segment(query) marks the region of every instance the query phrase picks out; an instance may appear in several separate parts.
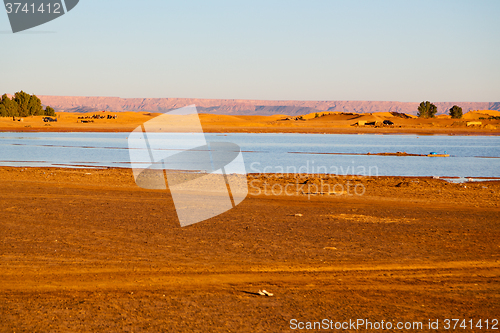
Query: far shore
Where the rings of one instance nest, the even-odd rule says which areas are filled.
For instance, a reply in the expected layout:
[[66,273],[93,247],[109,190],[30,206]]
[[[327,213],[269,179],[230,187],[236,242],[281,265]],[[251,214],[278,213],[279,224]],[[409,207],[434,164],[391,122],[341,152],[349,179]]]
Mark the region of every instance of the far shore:
[[[284,115],[264,116],[243,116],[200,114],[200,118],[204,132],[212,133],[274,133],[349,134],[405,134],[428,135],[500,135],[500,119],[490,119],[491,115],[496,116],[497,111],[487,111],[492,114],[478,112],[466,113],[463,119],[452,119],[448,116],[439,116],[435,118],[425,119],[400,114],[396,116],[388,112],[380,112],[371,114],[335,113],[310,114],[297,117],[292,117]],[[9,117],[0,119],[0,132],[130,132],[143,123],[161,114],[160,113],[138,112],[109,112],[87,113],[72,113],[58,112],[57,117],[57,122],[44,122],[42,116],[38,116],[13,119]],[[103,119],[89,119],[93,114],[104,115]],[[384,124],[385,120],[390,125]]]

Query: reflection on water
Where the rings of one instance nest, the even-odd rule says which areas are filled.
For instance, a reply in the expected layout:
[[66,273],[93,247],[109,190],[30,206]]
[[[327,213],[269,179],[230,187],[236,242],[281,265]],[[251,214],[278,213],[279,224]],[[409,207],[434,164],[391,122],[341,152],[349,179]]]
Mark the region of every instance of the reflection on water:
[[[354,174],[375,176],[380,175],[460,177],[467,181],[469,177],[500,177],[500,138],[493,136],[428,136],[406,135],[345,135],[323,134],[214,134],[205,134],[207,142],[233,142],[240,146],[244,154],[246,170],[250,173],[270,172],[275,173],[332,173],[342,175]],[[115,167],[130,168],[127,140],[128,133],[0,133],[0,166],[47,167],[51,166],[64,167]],[[427,154],[431,152],[446,153],[451,157],[397,156],[380,156],[372,154],[387,152],[405,152],[409,154]],[[162,142],[162,149],[176,149],[171,143],[189,139],[189,134],[171,133],[171,138]]]

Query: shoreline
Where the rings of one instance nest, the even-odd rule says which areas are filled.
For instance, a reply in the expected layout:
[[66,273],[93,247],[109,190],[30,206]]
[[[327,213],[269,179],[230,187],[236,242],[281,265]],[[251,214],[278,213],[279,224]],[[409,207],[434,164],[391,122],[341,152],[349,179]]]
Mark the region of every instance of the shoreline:
[[[340,128],[310,129],[302,129],[298,128],[282,129],[241,128],[233,128],[229,129],[223,128],[212,128],[204,130],[204,133],[221,133],[225,134],[238,133],[267,134],[328,134],[351,135],[409,135],[432,136],[500,136],[500,131],[462,130],[451,131],[447,130],[421,129],[395,129],[397,130],[386,129],[382,130],[372,129],[355,130]],[[76,127],[40,128],[20,128],[0,127],[0,133],[35,133],[39,132],[46,133],[131,133],[136,128],[109,128],[105,129],[99,128],[88,128],[84,129]],[[181,131],[173,133],[185,133]]]
[[[249,187],[251,187],[253,181],[259,181],[261,185],[272,186],[277,183],[285,186],[289,184],[297,185],[310,184],[335,184],[340,183],[344,184],[351,181],[358,182],[363,182],[375,184],[379,182],[386,184],[387,182],[391,183],[421,181],[427,184],[448,186],[449,185],[458,186],[469,185],[473,185],[478,187],[488,183],[500,185],[500,177],[484,177],[432,176],[364,175],[338,174],[304,173],[246,173]],[[104,176],[109,175],[117,175],[124,178],[118,182],[117,177],[112,178],[111,186],[123,185],[125,184],[129,187],[138,187],[133,178],[133,169],[126,167],[93,167],[89,166],[75,167],[62,167],[54,166],[40,167],[18,166],[0,166],[0,179],[10,174],[12,179],[23,180],[29,177],[36,177],[32,180],[47,182],[60,181],[70,174],[74,174],[80,177],[83,175],[93,177],[84,177],[87,185],[94,184],[105,186],[102,182]],[[480,181],[468,181],[461,183],[450,182],[447,180],[460,179],[468,179],[471,178]],[[228,176],[241,177],[241,174],[228,174]]]
[[[279,172],[273,173],[269,172],[261,173],[251,173],[249,172],[245,174],[249,178],[254,178],[264,176],[269,179],[278,179],[290,177],[297,179],[306,178],[317,178],[321,179],[330,178],[336,179],[340,178],[347,179],[377,179],[381,178],[408,179],[431,179],[453,183],[448,180],[464,179],[468,181],[457,184],[470,183],[480,183],[500,181],[500,177],[490,176],[450,176],[414,175],[410,176],[400,175],[370,175],[348,174],[316,173],[283,173]],[[7,169],[19,170],[23,171],[28,170],[64,170],[65,172],[78,171],[103,171],[107,170],[112,171],[122,171],[132,173],[133,168],[129,167],[109,166],[72,165],[62,166],[0,166],[0,170]],[[243,175],[234,173],[229,175],[241,176]]]

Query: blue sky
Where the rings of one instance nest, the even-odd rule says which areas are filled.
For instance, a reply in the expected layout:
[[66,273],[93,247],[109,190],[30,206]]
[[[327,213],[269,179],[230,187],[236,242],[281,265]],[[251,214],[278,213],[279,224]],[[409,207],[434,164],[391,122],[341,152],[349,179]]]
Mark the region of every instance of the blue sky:
[[261,1],[174,1],[82,0],[74,9],[60,18],[22,33],[12,34],[6,12],[0,13],[1,64],[0,93],[12,93],[19,90],[42,95],[145,97],[181,97],[204,98],[323,100],[382,100],[418,102],[423,100],[444,101],[500,102],[500,0],[404,1],[347,0]]

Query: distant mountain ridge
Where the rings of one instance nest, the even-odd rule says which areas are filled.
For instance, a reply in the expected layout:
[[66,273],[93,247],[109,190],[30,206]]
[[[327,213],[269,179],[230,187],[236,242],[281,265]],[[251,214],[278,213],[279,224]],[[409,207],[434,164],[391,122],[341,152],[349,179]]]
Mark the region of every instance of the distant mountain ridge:
[[[384,112],[399,112],[416,115],[419,102],[373,101],[299,101],[289,100],[283,101],[261,100],[215,99],[177,98],[130,98],[108,97],[78,97],[56,96],[38,96],[44,105],[49,105],[57,111],[76,112],[94,112],[103,110],[115,112],[124,111],[149,112],[164,112],[194,104],[200,113],[236,115],[266,115],[281,114],[293,116],[317,112],[352,112],[361,113]],[[500,102],[434,102],[438,109],[438,114],[446,113],[454,104],[462,107],[464,113],[473,110],[495,110],[500,111]]]

